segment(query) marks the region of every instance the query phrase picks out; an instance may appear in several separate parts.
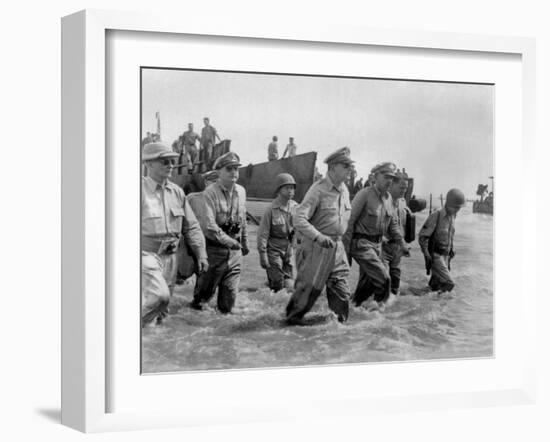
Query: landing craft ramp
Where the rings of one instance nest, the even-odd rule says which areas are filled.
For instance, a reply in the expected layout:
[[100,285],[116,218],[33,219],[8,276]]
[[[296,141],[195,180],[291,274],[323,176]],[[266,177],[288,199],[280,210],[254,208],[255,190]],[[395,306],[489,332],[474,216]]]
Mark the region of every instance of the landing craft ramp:
[[292,157],[244,166],[239,169],[239,177],[238,184],[242,185],[247,191],[247,198],[251,200],[272,200],[275,196],[275,190],[276,176],[281,173],[288,173],[293,176],[297,184],[294,198],[297,202],[301,202],[306,192],[313,183],[315,170],[315,165],[317,154],[316,152],[310,152]]

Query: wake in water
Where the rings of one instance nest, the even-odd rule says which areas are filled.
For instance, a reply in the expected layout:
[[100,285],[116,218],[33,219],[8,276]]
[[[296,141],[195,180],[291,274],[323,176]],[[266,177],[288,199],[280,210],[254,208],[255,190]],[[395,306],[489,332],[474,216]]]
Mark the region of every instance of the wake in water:
[[[452,266],[456,284],[455,290],[449,294],[440,294],[429,291],[421,253],[414,243],[411,257],[403,260],[401,295],[392,299],[383,311],[369,311],[361,307],[350,307],[350,315],[347,324],[338,323],[335,316],[328,308],[325,294],[321,295],[311,312],[305,316],[305,326],[287,326],[284,314],[290,295],[285,290],[273,294],[265,285],[266,278],[253,248],[243,267],[239,294],[232,314],[222,316],[216,310],[214,301],[201,312],[190,308],[194,283],[192,279],[177,287],[170,305],[170,313],[161,325],[144,328],[142,334],[142,370],[147,373],[245,368],[255,368],[437,359],[468,357],[490,357],[493,353],[492,226],[492,219],[465,214],[457,219],[457,232],[455,243],[458,252]],[[358,268],[353,264],[350,277],[350,286],[353,290],[357,281]],[[251,227],[251,238],[256,235]]]

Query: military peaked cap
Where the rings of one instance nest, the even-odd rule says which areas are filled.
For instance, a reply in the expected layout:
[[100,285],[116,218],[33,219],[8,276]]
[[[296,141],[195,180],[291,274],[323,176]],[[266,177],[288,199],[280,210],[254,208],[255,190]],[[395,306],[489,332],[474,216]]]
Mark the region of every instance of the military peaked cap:
[[350,157],[350,149],[347,147],[342,147],[329,155],[325,158],[324,162],[328,164],[336,164],[340,163],[345,164],[353,164],[354,162]]
[[215,162],[214,163],[213,168],[217,170],[227,166],[232,165],[241,166],[240,159],[238,155],[234,152],[227,152],[227,153],[217,158]]

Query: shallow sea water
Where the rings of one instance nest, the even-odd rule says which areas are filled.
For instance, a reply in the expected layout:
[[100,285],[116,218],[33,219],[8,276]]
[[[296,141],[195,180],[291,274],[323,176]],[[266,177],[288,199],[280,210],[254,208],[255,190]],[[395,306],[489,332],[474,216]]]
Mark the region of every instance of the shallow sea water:
[[[474,213],[467,206],[457,216],[455,241],[456,258],[452,261],[452,272],[456,285],[452,295],[439,295],[428,291],[423,258],[417,242],[412,243],[411,257],[402,259],[401,295],[382,312],[350,307],[350,316],[347,324],[339,324],[327,305],[326,297],[323,293],[307,317],[311,326],[287,326],[284,321],[284,311],[290,295],[286,292],[270,293],[265,272],[259,265],[255,242],[256,227],[250,224],[251,253],[244,258],[240,289],[232,315],[221,315],[216,311],[214,298],[204,311],[196,311],[189,308],[194,284],[194,277],[176,288],[170,307],[170,314],[161,325],[145,327],[142,333],[142,373],[148,373],[245,368],[257,368],[395,361],[483,357],[492,357],[493,350],[493,216]],[[358,277],[358,267],[354,262],[350,275],[350,289],[354,291]],[[428,214],[417,214],[417,232]]]

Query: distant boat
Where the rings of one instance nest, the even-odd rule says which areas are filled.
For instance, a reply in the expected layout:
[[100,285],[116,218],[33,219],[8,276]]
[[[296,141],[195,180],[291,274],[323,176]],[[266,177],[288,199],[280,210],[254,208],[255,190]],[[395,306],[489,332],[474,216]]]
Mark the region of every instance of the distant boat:
[[[479,196],[478,200],[473,201],[472,209],[473,213],[493,214],[494,191],[489,192],[488,196],[485,196],[488,189],[488,185],[479,184],[476,193]],[[493,180],[492,175],[489,179]]]
[[482,201],[474,201],[473,204],[473,208],[472,206],[473,213],[478,213],[489,214],[493,215],[493,198],[489,196]]

